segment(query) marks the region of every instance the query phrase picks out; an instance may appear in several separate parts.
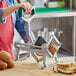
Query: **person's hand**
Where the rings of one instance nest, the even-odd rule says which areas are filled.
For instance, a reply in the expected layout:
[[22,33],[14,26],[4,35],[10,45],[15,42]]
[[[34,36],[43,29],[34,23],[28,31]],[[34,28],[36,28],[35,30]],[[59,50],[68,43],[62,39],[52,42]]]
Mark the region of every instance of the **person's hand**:
[[25,13],[31,13],[32,9],[32,7],[30,3],[28,2],[24,3],[20,3],[23,4],[21,6],[25,11]]

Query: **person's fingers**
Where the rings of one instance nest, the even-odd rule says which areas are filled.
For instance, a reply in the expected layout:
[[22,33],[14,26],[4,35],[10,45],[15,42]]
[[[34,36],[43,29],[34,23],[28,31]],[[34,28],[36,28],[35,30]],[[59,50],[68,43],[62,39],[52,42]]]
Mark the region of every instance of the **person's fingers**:
[[31,13],[32,10],[31,9],[27,9],[27,12],[30,13]]
[[31,13],[31,11],[25,10],[25,13]]
[[23,9],[24,7],[25,13],[31,13],[32,9],[32,5],[31,7],[30,3],[26,2],[28,3],[25,3]]
[[32,11],[32,7],[30,6],[28,6],[27,9],[28,12],[31,12]]
[[29,13],[31,12],[27,9],[26,8],[25,13]]

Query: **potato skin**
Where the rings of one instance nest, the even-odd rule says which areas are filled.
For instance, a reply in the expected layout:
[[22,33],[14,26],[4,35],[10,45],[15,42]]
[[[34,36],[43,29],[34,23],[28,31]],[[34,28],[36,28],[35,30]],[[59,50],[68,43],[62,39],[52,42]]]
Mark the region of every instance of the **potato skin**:
[[7,68],[13,68],[15,65],[13,61],[12,62],[8,62],[7,64]]
[[54,54],[54,53],[58,51],[58,47],[54,44],[51,44],[49,47],[49,51]]
[[3,70],[7,68],[7,63],[1,60],[0,61],[0,70]]
[[5,62],[9,62],[12,61],[11,55],[7,52],[5,51],[0,51],[0,59]]

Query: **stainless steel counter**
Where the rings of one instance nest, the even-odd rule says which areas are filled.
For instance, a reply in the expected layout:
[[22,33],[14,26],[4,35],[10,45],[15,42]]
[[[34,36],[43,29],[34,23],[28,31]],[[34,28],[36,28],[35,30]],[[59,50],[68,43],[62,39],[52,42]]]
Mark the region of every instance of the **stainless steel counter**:
[[76,16],[76,11],[72,11],[68,12],[62,12],[50,13],[46,13],[40,14],[36,14],[34,18],[46,18],[59,17],[67,17]]

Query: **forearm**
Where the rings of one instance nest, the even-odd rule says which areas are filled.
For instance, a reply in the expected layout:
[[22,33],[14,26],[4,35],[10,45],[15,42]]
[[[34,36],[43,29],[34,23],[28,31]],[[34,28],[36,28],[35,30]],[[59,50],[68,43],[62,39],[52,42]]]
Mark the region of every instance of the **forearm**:
[[10,6],[6,8],[3,9],[3,18],[5,18],[17,10],[21,7],[22,7],[22,4],[18,4],[16,5]]

